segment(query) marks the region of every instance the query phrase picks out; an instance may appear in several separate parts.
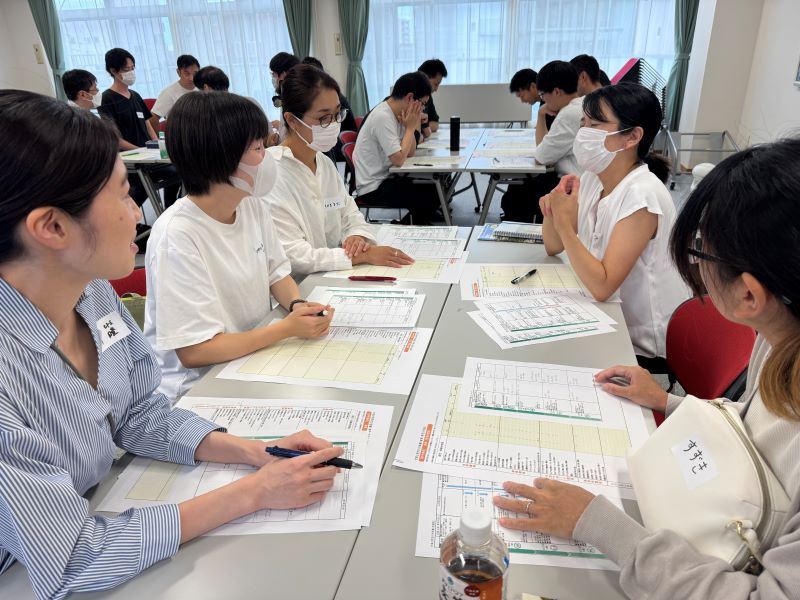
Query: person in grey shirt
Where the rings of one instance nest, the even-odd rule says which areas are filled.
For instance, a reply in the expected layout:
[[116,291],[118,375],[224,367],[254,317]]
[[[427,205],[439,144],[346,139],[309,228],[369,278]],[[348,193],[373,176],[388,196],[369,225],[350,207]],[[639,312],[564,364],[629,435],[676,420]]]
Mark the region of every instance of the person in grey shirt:
[[[758,575],[734,570],[728,562],[699,552],[686,540],[670,530],[649,531],[602,496],[596,496],[580,487],[547,479],[537,479],[532,486],[509,482],[503,485],[510,497],[494,497],[495,505],[522,514],[528,512],[529,518],[500,519],[500,525],[513,529],[537,531],[591,543],[620,566],[620,586],[629,597],[693,600],[777,599],[800,599],[800,345],[800,202],[800,138],[750,148],[729,157],[712,170],[691,195],[675,223],[670,250],[680,274],[698,295],[706,291],[725,319],[754,328],[759,333],[750,361],[745,401],[736,404],[749,437],[792,501],[774,543],[761,547],[763,570]],[[603,390],[629,399],[645,407],[665,411],[669,415],[683,399],[666,393],[643,368],[617,365],[595,375]],[[631,384],[625,388],[608,382],[613,375],[628,378]]]

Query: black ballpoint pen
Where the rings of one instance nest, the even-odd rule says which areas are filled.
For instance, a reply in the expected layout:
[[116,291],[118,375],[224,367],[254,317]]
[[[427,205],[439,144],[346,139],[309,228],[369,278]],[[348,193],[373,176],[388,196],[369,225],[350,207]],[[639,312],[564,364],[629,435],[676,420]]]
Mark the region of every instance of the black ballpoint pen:
[[[307,451],[297,450],[283,448],[276,446],[268,446],[264,450],[271,455],[282,458],[291,458],[308,454],[311,452]],[[320,464],[334,466],[347,469],[360,469],[364,467],[360,464],[348,459],[339,458],[336,458],[326,461]]]

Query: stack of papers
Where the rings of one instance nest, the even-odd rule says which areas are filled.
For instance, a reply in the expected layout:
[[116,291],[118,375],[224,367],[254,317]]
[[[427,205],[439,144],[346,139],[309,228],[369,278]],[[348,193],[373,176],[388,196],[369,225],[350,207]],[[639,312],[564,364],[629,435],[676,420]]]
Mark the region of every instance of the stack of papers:
[[[593,375],[600,370],[559,365],[467,358],[463,379],[422,375],[393,463],[396,467],[425,472],[421,494],[416,555],[437,557],[442,539],[457,526],[461,511],[472,506],[492,507],[492,496],[505,493],[501,483],[511,480],[531,484],[536,477],[546,477],[579,485],[621,506],[622,500],[635,498],[627,467],[626,454],[644,442],[648,434],[642,409],[628,401],[605,393],[594,383]],[[617,568],[599,550],[578,540],[560,539],[536,532],[522,532],[503,529],[496,521],[493,529],[507,541],[513,563],[600,569]],[[495,518],[516,515],[493,508]]]
[[[345,448],[344,457],[364,465],[362,469],[342,469],[335,479],[333,487],[319,503],[293,510],[264,509],[235,520],[212,531],[206,535],[235,535],[347,530],[369,526],[388,436],[393,407],[326,400],[293,400],[184,397],[178,405],[225,427],[234,435],[269,442],[307,428],[315,435]],[[204,462],[196,466],[186,466],[137,457],[125,470],[97,510],[117,512],[169,503],[179,503],[211,491],[255,472],[255,466]]]
[[425,296],[417,293],[414,288],[395,288],[384,286],[361,288],[321,287],[317,286],[308,297],[309,301],[332,306],[335,310],[331,326],[340,327],[410,328],[415,326],[422,308]]

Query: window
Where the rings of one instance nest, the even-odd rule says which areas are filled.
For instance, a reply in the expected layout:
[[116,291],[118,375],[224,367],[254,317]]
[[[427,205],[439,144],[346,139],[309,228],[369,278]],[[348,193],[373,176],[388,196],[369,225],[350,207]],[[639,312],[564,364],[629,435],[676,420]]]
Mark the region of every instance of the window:
[[386,96],[395,80],[404,73],[415,70],[425,59],[436,57],[444,61],[448,70],[447,83],[507,83],[515,72],[522,68],[538,69],[551,60],[567,60],[584,52],[596,57],[610,78],[632,57],[645,57],[666,79],[674,59],[674,41],[673,36],[675,0],[371,0],[369,31],[363,62],[371,106]]
[[274,120],[278,114],[271,101],[273,94],[268,63],[271,57],[279,51],[291,51],[282,0],[56,0],[60,22],[67,69],[80,68],[91,71],[98,78],[99,88],[104,89],[110,85],[110,76],[105,72],[104,53],[112,47],[126,48],[136,59],[137,80],[133,88],[145,98],[155,98],[162,89],[177,79],[175,61],[179,54],[190,54],[198,58],[201,66],[212,64],[222,68],[231,79],[231,91],[255,98]]

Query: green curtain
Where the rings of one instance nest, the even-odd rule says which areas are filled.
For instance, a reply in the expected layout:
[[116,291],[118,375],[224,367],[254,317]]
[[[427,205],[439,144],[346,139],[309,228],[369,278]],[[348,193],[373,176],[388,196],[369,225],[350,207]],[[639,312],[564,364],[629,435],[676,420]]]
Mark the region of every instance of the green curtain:
[[369,102],[365,79],[361,64],[363,56],[368,32],[369,16],[369,0],[338,0],[338,5],[343,43],[349,59],[347,77],[347,96],[355,115],[366,115],[369,109]]
[[311,0],[283,0],[283,2],[290,39],[294,53],[298,58],[302,59],[310,54],[311,31],[312,11]]
[[699,0],[676,0],[674,37],[676,54],[675,61],[671,69],[667,85],[666,112],[666,126],[669,131],[678,131],[688,71],[689,60],[692,48],[699,3]]
[[62,78],[65,68],[60,28],[57,11],[53,0],[28,0],[34,21],[43,45],[48,61],[53,72],[56,98],[67,100],[63,89]]

